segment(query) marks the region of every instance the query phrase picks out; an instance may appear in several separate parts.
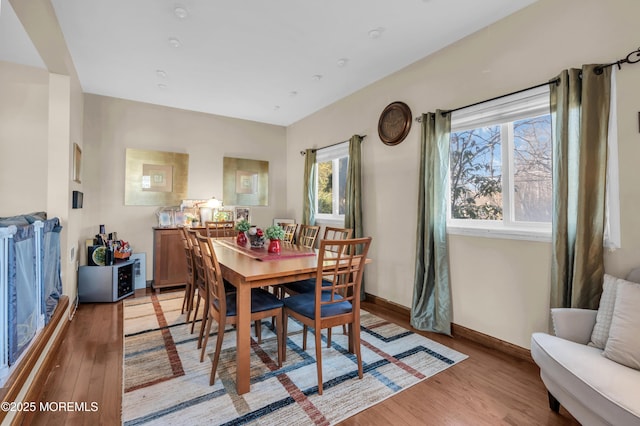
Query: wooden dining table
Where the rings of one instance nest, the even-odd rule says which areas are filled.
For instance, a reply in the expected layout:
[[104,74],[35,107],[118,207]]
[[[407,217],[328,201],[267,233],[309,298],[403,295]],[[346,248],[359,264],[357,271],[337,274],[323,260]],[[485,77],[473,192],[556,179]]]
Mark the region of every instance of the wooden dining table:
[[310,278],[316,276],[318,256],[316,250],[289,244],[281,244],[281,253],[277,255],[269,254],[266,246],[259,249],[252,249],[248,246],[242,247],[237,245],[234,238],[212,238],[213,246],[222,271],[223,278],[237,288],[237,315],[236,380],[237,394],[243,394],[250,391],[251,303],[251,288],[262,287],[287,283]]

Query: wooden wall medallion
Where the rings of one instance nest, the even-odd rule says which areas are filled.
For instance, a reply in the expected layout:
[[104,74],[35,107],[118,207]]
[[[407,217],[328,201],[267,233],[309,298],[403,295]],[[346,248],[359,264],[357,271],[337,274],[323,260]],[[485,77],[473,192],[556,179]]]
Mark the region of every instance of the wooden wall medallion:
[[410,131],[412,120],[412,116],[410,108],[404,102],[393,102],[386,107],[381,114],[378,125],[378,131],[381,141],[387,145],[396,145],[403,141]]

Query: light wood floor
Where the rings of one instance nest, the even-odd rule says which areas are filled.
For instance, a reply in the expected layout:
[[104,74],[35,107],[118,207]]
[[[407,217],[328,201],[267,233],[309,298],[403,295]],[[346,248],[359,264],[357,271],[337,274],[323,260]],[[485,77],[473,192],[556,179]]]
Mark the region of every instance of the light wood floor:
[[[539,377],[539,372],[535,364],[520,360],[481,346],[463,338],[452,338],[431,333],[420,332],[425,336],[468,355],[468,359],[344,421],[343,425],[572,425],[578,424],[562,407],[559,416],[548,409],[547,393]],[[88,402],[97,402],[99,408],[94,412],[74,412],[54,411],[29,413],[23,424],[44,425],[119,425],[121,412],[123,343],[122,302],[111,304],[80,304],[60,349],[55,365],[42,390],[40,401],[59,402]],[[396,313],[365,302],[363,308],[409,329],[408,320]]]

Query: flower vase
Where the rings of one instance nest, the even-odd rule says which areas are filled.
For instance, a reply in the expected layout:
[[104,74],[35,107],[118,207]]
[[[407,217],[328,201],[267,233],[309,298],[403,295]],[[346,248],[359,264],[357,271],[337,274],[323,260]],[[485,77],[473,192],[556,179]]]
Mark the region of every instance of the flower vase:
[[239,231],[236,241],[238,245],[243,246],[245,246],[247,243],[247,239],[246,235],[244,231]]
[[281,250],[280,244],[280,240],[277,240],[273,239],[275,240],[270,240],[270,242],[268,248],[268,252],[271,253],[279,254]]

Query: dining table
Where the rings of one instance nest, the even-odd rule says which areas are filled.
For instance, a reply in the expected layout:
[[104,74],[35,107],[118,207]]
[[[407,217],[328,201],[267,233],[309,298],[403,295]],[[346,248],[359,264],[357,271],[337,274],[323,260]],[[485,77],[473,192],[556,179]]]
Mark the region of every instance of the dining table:
[[213,247],[224,278],[236,288],[237,318],[236,333],[237,337],[236,354],[236,385],[238,394],[244,394],[250,391],[251,311],[251,289],[260,287],[273,286],[315,277],[318,265],[317,250],[282,242],[280,254],[268,253],[267,246],[252,249],[249,244],[242,246],[238,245],[235,238],[212,238]]

